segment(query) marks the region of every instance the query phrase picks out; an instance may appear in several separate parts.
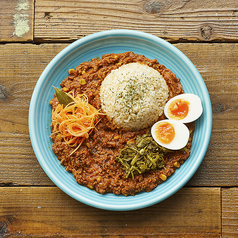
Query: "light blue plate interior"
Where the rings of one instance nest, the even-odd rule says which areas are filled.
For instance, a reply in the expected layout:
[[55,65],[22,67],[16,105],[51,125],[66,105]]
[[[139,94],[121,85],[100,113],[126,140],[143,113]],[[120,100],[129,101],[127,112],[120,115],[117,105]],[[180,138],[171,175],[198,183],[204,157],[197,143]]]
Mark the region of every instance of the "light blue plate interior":
[[[184,54],[171,44],[155,36],[143,32],[127,30],[112,30],[93,34],[76,41],[60,52],[48,65],[40,77],[35,87],[30,104],[29,117],[29,129],[32,145],[36,156],[41,166],[52,181],[62,190],[70,196],[79,201],[94,207],[110,210],[117,210],[121,211],[138,209],[146,207],[162,201],[173,194],[186,184],[196,171],[200,165],[205,155],[210,139],[212,127],[212,112],[210,98],[205,83],[196,68]],[[191,153],[191,155],[185,163],[176,171],[174,175],[151,192],[144,192],[140,193],[135,196],[128,196],[109,194],[103,195],[99,194],[92,190],[77,184],[72,174],[66,171],[52,151],[52,142],[50,138],[51,110],[49,103],[54,94],[53,86],[60,87],[60,82],[68,76],[68,70],[77,66],[84,61],[89,61],[91,58],[100,57],[104,54],[111,53],[118,53],[130,51],[143,55],[151,59],[156,59],[174,72],[181,82],[186,93],[193,93],[197,95],[201,98],[204,110],[202,115],[196,122],[196,126]]]

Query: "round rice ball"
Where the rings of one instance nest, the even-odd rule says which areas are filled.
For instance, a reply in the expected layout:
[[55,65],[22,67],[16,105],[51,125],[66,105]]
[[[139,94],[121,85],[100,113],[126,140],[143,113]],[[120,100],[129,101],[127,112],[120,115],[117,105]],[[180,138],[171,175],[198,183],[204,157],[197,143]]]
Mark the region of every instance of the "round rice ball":
[[129,63],[115,70],[112,70],[111,73],[106,76],[101,85],[100,92],[100,97],[102,109],[111,120],[115,124],[120,128],[129,131],[133,131],[147,128],[153,125],[163,113],[164,107],[168,99],[169,91],[166,82],[160,73],[151,67],[138,63]]

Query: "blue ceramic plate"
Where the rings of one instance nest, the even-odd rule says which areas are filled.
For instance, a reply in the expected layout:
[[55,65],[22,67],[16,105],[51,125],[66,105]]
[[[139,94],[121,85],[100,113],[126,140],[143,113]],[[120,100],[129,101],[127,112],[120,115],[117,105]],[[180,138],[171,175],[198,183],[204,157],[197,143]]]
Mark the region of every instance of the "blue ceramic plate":
[[[37,158],[41,166],[52,181],[62,190],[67,194],[77,200],[88,205],[102,209],[123,211],[143,208],[155,204],[164,200],[173,194],[185,185],[197,170],[201,163],[205,155],[210,140],[212,125],[212,114],[210,98],[204,81],[195,67],[185,55],[175,47],[169,43],[157,37],[143,32],[127,30],[111,30],[97,33],[87,36],[71,44],[59,53],[48,65],[40,77],[36,85],[32,97],[29,112],[29,129],[32,145]],[[143,55],[151,59],[155,58],[162,64],[173,71],[180,79],[186,93],[193,93],[199,96],[202,101],[204,111],[202,115],[196,122],[196,126],[190,158],[166,181],[150,192],[142,192],[134,196],[127,196],[110,194],[102,195],[96,192],[78,184],[71,173],[67,172],[55,155],[52,150],[52,142],[50,138],[51,110],[49,103],[54,94],[54,90],[52,86],[60,87],[60,82],[68,76],[68,70],[77,66],[84,61],[89,61],[91,58],[100,57],[104,54],[111,53],[120,53],[130,51]]]

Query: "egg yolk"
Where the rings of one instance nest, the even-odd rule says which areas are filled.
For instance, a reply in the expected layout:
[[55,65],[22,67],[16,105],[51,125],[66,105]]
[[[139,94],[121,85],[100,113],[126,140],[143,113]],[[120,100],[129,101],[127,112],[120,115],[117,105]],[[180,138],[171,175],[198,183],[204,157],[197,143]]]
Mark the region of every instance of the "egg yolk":
[[181,99],[177,99],[177,100],[172,101],[168,108],[168,114],[171,119],[179,120],[184,119],[187,115],[189,111],[189,102],[185,100]]
[[155,137],[161,142],[165,144],[168,144],[174,139],[175,135],[175,130],[172,124],[171,124],[167,122],[162,122],[158,124],[157,125],[155,128]]

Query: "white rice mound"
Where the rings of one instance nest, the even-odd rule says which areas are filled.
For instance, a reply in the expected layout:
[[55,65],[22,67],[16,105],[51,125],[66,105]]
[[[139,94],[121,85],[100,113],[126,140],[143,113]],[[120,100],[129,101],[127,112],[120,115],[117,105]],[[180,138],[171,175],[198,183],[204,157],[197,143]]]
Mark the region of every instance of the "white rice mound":
[[106,76],[101,85],[100,92],[100,97],[102,109],[117,127],[129,131],[133,131],[147,128],[153,125],[163,113],[164,107],[168,99],[169,91],[166,82],[160,73],[151,67],[138,63],[129,63],[115,70],[112,70],[111,73]]

